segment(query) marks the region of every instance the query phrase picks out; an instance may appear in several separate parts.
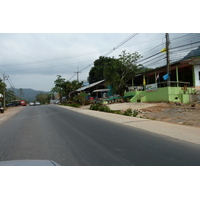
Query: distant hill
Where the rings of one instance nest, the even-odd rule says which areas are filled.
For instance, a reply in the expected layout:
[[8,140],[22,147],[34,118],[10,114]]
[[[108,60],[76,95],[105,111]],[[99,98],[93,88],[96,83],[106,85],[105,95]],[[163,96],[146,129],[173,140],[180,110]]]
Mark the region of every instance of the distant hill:
[[8,88],[8,90],[10,90],[14,91],[15,95],[25,100],[30,101],[34,101],[37,94],[43,93],[47,94],[51,92],[46,92],[37,90],[22,88],[23,92],[23,93],[20,97],[19,90],[18,88]]

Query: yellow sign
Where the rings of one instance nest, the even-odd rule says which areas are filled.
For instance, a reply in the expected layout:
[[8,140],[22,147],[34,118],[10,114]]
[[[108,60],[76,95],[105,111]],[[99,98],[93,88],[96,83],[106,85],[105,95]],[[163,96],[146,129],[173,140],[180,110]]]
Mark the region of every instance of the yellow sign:
[[163,53],[164,53],[168,50],[165,48],[164,48],[160,51]]
[[146,81],[144,76],[143,79],[143,85],[146,85]]

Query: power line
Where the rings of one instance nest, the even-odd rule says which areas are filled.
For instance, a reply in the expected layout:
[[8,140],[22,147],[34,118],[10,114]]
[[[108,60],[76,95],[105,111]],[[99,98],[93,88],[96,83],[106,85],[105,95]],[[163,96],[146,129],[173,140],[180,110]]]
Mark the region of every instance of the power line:
[[75,74],[69,79],[67,80],[69,81],[77,74]]
[[[109,55],[111,53],[116,50],[124,44],[130,40],[137,35],[139,34],[137,33],[135,33],[133,34],[123,41],[116,46],[107,53],[102,56],[105,57]],[[94,64],[91,64],[81,70],[80,72],[84,71],[84,70],[93,65]]]
[[132,35],[123,41],[115,47],[109,51],[109,52],[102,56],[104,56],[105,57],[109,55],[111,53],[117,49],[130,40],[137,35],[139,34],[137,33],[136,33]]

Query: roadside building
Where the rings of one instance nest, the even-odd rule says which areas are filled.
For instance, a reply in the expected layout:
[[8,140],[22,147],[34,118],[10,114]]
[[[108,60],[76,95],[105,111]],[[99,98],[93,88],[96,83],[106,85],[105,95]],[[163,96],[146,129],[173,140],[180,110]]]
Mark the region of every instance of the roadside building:
[[[175,102],[190,103],[188,102],[200,101],[200,46],[197,49],[190,52],[184,58],[179,61],[170,64],[170,74],[167,73],[167,66],[159,67],[136,75],[134,81],[134,85],[129,85],[126,90],[124,94],[126,96],[133,95],[130,101],[133,102],[169,102],[167,101]],[[170,81],[167,80],[170,75]]]

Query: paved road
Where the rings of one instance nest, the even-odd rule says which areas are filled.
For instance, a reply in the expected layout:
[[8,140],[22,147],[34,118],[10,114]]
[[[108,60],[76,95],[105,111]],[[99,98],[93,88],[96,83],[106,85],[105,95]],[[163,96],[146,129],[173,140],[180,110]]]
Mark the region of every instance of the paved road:
[[42,106],[28,107],[24,109],[17,114],[6,121],[0,124],[0,160],[31,159],[45,159],[53,160],[64,166],[75,166],[73,165],[90,166],[124,166],[134,165],[141,166],[171,166],[176,165],[180,166],[187,165],[200,165],[200,146],[169,137],[156,134],[143,130],[100,119],[55,106],[48,105]]

